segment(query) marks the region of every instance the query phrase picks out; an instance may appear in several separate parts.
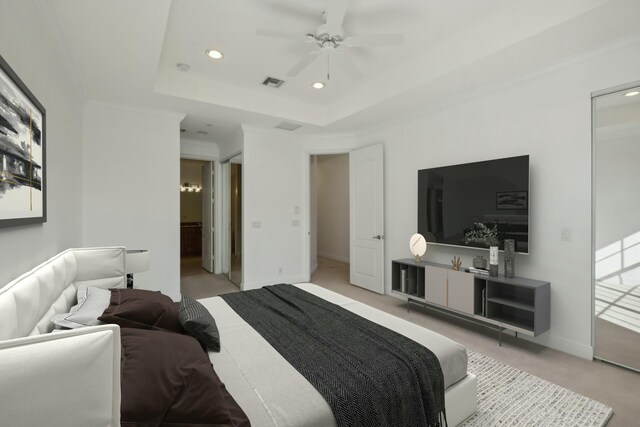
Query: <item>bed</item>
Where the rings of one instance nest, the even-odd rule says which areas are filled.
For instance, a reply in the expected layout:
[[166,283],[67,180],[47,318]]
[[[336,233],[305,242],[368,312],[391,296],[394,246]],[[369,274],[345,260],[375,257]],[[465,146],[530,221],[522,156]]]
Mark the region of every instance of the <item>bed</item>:
[[[105,325],[52,333],[51,317],[72,307],[78,284],[103,288],[121,288],[125,286],[125,248],[84,248],[65,251],[0,289],[0,395],[0,413],[16,425],[102,426],[120,424],[120,329],[114,325]],[[221,351],[207,353],[216,373],[254,426],[327,426],[336,425],[331,409],[320,393],[257,332],[219,296],[198,301],[215,317],[220,336]],[[323,299],[429,347],[440,361],[445,383],[445,402],[448,424],[454,427],[476,411],[477,385],[475,376],[467,372],[466,350],[458,344],[440,335],[361,303],[312,284],[298,284],[294,287]]]

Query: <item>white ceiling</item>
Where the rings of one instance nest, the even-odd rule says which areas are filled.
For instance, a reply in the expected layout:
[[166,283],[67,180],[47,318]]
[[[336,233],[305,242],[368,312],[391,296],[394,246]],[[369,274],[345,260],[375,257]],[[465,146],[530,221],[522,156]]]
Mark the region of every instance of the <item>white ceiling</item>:
[[[578,55],[640,33],[640,1],[634,0],[447,0],[350,0],[343,27],[346,35],[404,33],[406,43],[398,47],[354,48],[341,47],[362,72],[362,77],[354,81],[338,67],[330,64],[331,79],[322,91],[311,89],[310,82],[327,77],[327,59],[320,58],[293,79],[284,74],[316,45],[257,36],[256,29],[265,28],[305,35],[322,23],[322,12],[328,0],[250,0],[234,1],[212,0],[55,0],[51,3],[43,0],[58,31],[87,98],[145,109],[176,111],[188,114],[183,124],[185,137],[207,141],[218,141],[242,123],[271,128],[283,120],[304,125],[296,133],[341,132],[354,131],[449,101],[465,93],[540,69],[568,57]],[[280,89],[267,88],[259,84],[267,75],[287,80]],[[204,55],[207,48],[221,49],[226,58],[215,62]],[[177,62],[190,65],[189,72],[177,71]]]

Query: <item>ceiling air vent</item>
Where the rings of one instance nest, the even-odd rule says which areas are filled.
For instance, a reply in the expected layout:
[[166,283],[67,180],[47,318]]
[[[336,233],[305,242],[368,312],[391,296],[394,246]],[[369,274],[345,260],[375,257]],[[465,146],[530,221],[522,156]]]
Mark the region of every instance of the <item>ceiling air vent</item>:
[[268,87],[277,88],[279,88],[284,82],[285,81],[272,77],[268,77],[261,83],[264,85]]
[[289,131],[293,131],[301,127],[302,126],[297,124],[286,122],[282,122],[274,127],[285,130]]

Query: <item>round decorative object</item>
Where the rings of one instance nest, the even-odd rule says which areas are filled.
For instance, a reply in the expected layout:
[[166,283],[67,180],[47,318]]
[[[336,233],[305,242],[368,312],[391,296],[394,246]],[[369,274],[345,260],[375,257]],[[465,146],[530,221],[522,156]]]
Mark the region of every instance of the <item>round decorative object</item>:
[[420,262],[422,256],[426,253],[427,249],[427,243],[424,237],[420,234],[416,233],[417,234],[412,235],[410,239],[409,244],[411,252],[415,257],[416,262]]

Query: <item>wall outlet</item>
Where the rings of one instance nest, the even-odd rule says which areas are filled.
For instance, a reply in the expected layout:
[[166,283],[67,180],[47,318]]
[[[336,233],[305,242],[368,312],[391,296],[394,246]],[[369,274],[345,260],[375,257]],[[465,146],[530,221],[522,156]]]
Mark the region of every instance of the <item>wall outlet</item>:
[[294,214],[298,215],[299,213],[300,215],[300,207],[298,206],[294,206]]
[[261,228],[261,222],[259,221],[253,221],[252,224],[252,228]]
[[561,231],[561,241],[565,241],[567,242],[571,241],[571,229],[569,228],[562,228]]
[[282,275],[282,271],[283,271],[282,267],[279,267],[278,270],[278,274],[281,275]]

